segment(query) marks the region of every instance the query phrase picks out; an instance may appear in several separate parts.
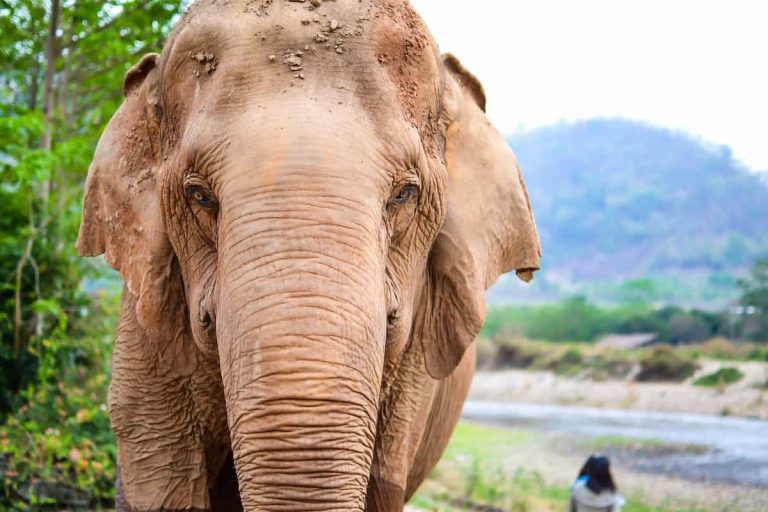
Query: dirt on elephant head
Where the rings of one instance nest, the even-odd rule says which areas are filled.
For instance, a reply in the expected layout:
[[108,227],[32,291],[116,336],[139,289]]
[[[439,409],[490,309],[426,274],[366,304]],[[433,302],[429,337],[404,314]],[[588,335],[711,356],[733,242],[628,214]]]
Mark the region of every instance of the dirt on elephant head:
[[[310,0],[200,0],[193,3],[178,23],[163,52],[163,59],[169,60],[177,46],[185,51],[185,57],[197,64],[189,70],[195,82],[194,90],[186,93],[196,95],[207,86],[223,90],[235,79],[265,81],[266,77],[278,74],[276,85],[284,95],[310,89],[318,81],[345,75],[352,78],[351,86],[356,96],[374,118],[389,116],[393,105],[399,105],[403,118],[418,130],[424,140],[429,142],[438,133],[439,95],[434,93],[442,89],[442,72],[438,49],[427,27],[407,0],[336,0],[330,1]],[[197,39],[190,47],[188,30],[197,27],[211,34]],[[426,144],[425,148],[433,157],[437,152],[437,145]],[[346,87],[349,82],[338,79],[336,87]],[[243,67],[246,54],[250,69]]]

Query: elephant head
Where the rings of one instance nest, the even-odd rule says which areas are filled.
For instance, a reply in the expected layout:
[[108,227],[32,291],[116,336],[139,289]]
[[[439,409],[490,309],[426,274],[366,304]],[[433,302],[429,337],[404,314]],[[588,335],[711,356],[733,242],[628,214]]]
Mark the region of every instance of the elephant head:
[[[506,143],[484,115],[485,97],[479,82],[452,56],[441,57],[423,22],[407,4],[399,1],[274,2],[216,2],[199,0],[180,21],[157,63],[128,75],[127,89],[141,89],[142,115],[120,127],[133,158],[150,158],[152,167],[94,166],[89,177],[79,247],[84,255],[104,254],[137,297],[136,318],[145,330],[161,332],[173,318],[181,318],[201,354],[218,354],[232,447],[245,510],[363,510],[380,406],[405,350],[422,351],[425,370],[436,380],[449,376],[483,325],[485,290],[500,274],[514,269],[526,281],[539,266],[539,242],[520,170]],[[169,347],[170,362],[182,371],[189,364]],[[138,128],[150,142],[130,146]]]

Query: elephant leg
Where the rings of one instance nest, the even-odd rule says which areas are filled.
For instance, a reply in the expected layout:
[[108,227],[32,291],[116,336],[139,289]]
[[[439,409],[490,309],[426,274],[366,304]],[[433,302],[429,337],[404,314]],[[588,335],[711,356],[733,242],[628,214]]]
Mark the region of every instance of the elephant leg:
[[120,474],[120,469],[119,464],[116,467],[115,497],[115,512],[130,512],[130,508],[125,498],[124,492],[122,484],[122,480]]
[[475,366],[475,349],[473,344],[468,349],[454,372],[444,380],[436,381],[423,372],[423,360],[420,351],[406,356],[398,371],[398,378],[391,391],[387,394],[380,413],[380,423],[368,489],[366,512],[400,512],[441,457],[461,414],[463,404],[468,393]]
[[[119,466],[118,471],[116,505],[118,510],[166,511],[177,510],[209,510],[210,464],[221,466],[226,452],[228,441],[218,423],[225,425],[225,413],[216,411],[215,402],[223,402],[222,392],[208,376],[219,376],[216,361],[197,356],[193,375],[177,375],[158,354],[159,349],[170,345],[168,337],[155,337],[141,327],[136,318],[136,297],[126,289],[123,293],[120,324],[114,346],[111,383],[109,393],[109,411],[112,428],[115,433]],[[184,350],[195,351],[191,341],[183,346]]]
[[405,489],[400,485],[382,480],[382,476],[372,476],[369,481],[366,502],[366,512],[382,512],[386,511],[393,512],[402,512],[405,501]]
[[382,400],[380,408],[373,462],[369,479],[366,503],[366,512],[401,512],[405,504],[409,470],[424,432],[430,408],[438,383],[425,372],[423,358],[420,347],[415,347],[405,353],[396,368],[389,368],[384,371],[396,375],[389,386],[382,389]]
[[431,407],[423,435],[409,472],[405,496],[406,501],[410,499],[427,476],[441,458],[461,415],[462,409],[470,387],[476,363],[476,350],[473,343],[465,353],[461,362],[450,376],[439,382]]
[[[119,465],[116,468],[115,495],[115,512],[134,512],[134,510],[128,503],[125,497]],[[235,485],[235,495],[238,502],[228,501],[223,508],[211,508],[212,512],[242,512],[242,508],[239,504],[239,496],[237,492],[236,482]],[[191,508],[193,509],[187,509],[177,512],[207,512],[207,510]],[[176,512],[178,511],[167,509],[162,509],[160,510],[171,512]]]

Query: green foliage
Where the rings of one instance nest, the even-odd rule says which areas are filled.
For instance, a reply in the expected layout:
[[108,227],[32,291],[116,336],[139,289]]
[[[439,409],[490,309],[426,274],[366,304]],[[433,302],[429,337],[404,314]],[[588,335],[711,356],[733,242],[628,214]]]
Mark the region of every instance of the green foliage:
[[[74,243],[79,223],[82,185],[97,137],[121,100],[122,75],[143,52],[158,49],[179,9],[178,3],[153,0],[71,1],[16,0],[0,3],[0,139],[4,142],[0,151],[0,256],[0,362],[0,418],[23,402],[18,393],[35,380],[37,356],[25,347],[47,336],[86,303],[78,288],[88,269],[75,254]],[[54,39],[49,38],[49,25],[55,24]],[[59,16],[53,19],[54,6],[58,6]]]
[[92,300],[83,290],[83,281],[104,274],[103,267],[87,263],[76,255],[74,246],[81,214],[82,186],[96,141],[121,99],[124,72],[147,51],[158,51],[180,9],[179,2],[148,0],[10,0],[0,2],[0,220],[0,476],[0,508],[10,506],[23,509],[55,501],[96,501],[109,499],[114,477],[114,448],[104,408],[108,368],[108,331],[96,316],[114,314],[114,310],[91,304]]
[[557,303],[537,306],[507,306],[490,308],[481,335],[491,339],[521,334],[528,338],[559,342],[572,341],[593,341],[603,335],[614,333],[656,333],[658,341],[675,344],[699,342],[728,332],[729,326],[728,314],[697,310],[685,310],[676,306],[654,309],[642,303],[629,304],[618,307],[601,307],[588,303],[584,297],[574,297]]
[[634,313],[628,313],[626,317],[617,319],[615,326],[615,332],[623,333],[642,332],[649,332],[656,333],[658,341],[675,344],[698,342],[726,332],[727,326],[727,319],[725,314],[708,312],[694,309],[688,311],[676,306],[668,306],[657,310]]
[[739,370],[739,369],[731,367],[723,367],[714,372],[698,378],[694,381],[694,385],[708,387],[719,387],[721,388],[733,383],[737,382],[744,378],[744,373]]
[[0,428],[0,466],[4,468],[1,485],[0,502],[23,509],[29,504],[51,502],[79,505],[110,501],[113,497],[115,467],[114,441],[111,434],[106,409],[109,358],[117,308],[117,295],[101,295],[92,310],[72,328],[58,328],[47,337],[35,341],[27,349],[37,357],[38,364],[34,382],[21,392],[24,403]]
[[489,310],[483,330],[482,335],[491,338],[503,332],[508,333],[513,327],[529,338],[556,341],[589,341],[608,330],[612,318],[597,307],[587,302],[584,297],[573,297],[556,304],[536,306],[504,307],[493,308]]

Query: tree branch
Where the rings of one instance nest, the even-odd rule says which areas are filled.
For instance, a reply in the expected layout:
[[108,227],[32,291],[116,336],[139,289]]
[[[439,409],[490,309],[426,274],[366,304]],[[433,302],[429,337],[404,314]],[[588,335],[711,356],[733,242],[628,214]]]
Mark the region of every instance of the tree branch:
[[23,344],[21,331],[23,322],[22,307],[22,278],[24,269],[30,258],[32,249],[36,235],[36,231],[33,226],[31,201],[30,202],[30,232],[27,239],[24,251],[16,266],[15,278],[14,301],[14,340],[13,353],[14,359],[18,358]]

